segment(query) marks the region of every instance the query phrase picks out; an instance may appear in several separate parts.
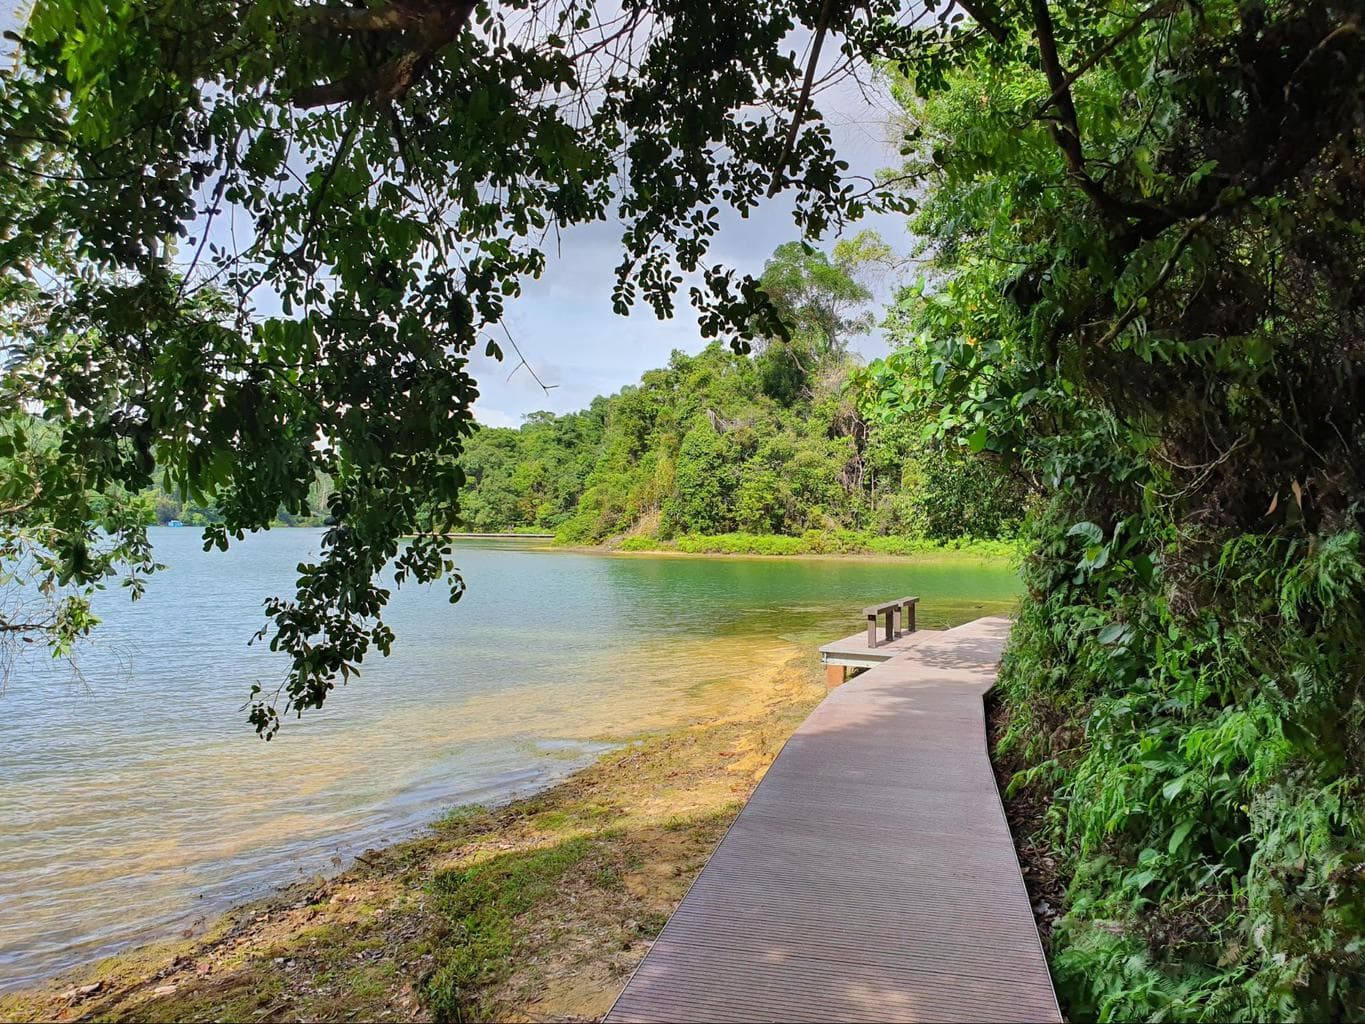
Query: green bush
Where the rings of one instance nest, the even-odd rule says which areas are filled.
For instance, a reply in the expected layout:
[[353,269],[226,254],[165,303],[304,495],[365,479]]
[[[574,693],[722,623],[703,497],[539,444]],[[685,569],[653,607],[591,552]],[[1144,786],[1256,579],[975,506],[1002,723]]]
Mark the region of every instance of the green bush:
[[[1096,565],[1093,533],[1065,528],[1072,518],[1060,502],[1038,530],[1039,549],[1025,564],[1029,591],[1005,658],[1000,685],[1011,714],[1004,752],[1017,751],[1031,767],[1015,785],[1040,787],[1054,799],[1053,842],[1072,874],[1066,913],[1055,928],[1055,971],[1073,1015],[1081,1019],[1361,1019],[1365,1013],[1357,972],[1365,920],[1365,794],[1350,767],[1357,759],[1365,722],[1356,694],[1365,666],[1365,575],[1359,532],[1338,532],[1313,545],[1244,535],[1225,544],[1216,557],[1183,567],[1180,582],[1135,571],[1118,558]],[[1101,534],[1098,543],[1110,551],[1123,546],[1123,535]],[[1172,601],[1180,591],[1204,593],[1203,602]]]

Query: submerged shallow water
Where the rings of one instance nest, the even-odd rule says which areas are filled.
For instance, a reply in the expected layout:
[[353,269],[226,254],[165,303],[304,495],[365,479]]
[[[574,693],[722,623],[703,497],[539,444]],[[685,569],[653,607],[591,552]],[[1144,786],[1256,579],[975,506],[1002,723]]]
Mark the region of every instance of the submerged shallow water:
[[628,736],[702,716],[724,683],[801,656],[815,669],[819,644],[859,629],[859,607],[910,592],[920,596],[919,625],[934,629],[1012,608],[1019,582],[1006,566],[961,557],[887,561],[835,559],[790,560],[594,554],[553,550],[521,542],[461,543],[457,559],[470,591],[454,606],[440,587],[396,591],[387,619],[399,635],[392,657],[367,661],[361,677],[333,694],[325,710],[289,720],[269,745],[254,737],[241,708],[254,681],[272,690],[283,674],[280,658],[246,642],[262,622],[261,599],[290,589],[297,564],[316,553],[319,530],[281,530],[250,538],[226,553],[203,553],[197,529],[152,530],[158,559],[170,566],[135,605],[118,594],[103,595],[98,607],[105,621],[79,661],[80,678],[38,656],[18,663],[0,700],[0,988],[17,986],[142,939],[193,925],[227,904],[335,867],[359,850],[401,837],[451,806],[504,800],[553,782]]

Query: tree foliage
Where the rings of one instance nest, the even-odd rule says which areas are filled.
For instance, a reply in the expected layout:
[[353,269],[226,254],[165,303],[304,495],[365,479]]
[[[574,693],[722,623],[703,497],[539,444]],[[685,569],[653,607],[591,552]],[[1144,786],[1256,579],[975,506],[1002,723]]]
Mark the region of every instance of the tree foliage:
[[796,241],[781,244],[765,264],[759,283],[765,295],[770,299],[786,331],[784,341],[821,357],[845,353],[850,336],[868,331],[876,322],[866,307],[873,294],[860,278],[874,265],[890,260],[890,249],[874,231],[863,231],[853,238],[840,240],[834,247],[832,256],[807,243]]
[[763,357],[740,356],[714,343],[694,357],[676,351],[668,367],[648,372],[639,383],[567,416],[534,413],[519,429],[482,428],[469,440],[461,463],[468,481],[461,502],[462,522],[477,531],[543,528],[569,543],[597,543],[625,536],[668,540],[679,536],[735,533],[795,536],[811,531],[852,530],[926,540],[1012,536],[1020,521],[1026,488],[1003,467],[980,463],[948,440],[924,437],[925,416],[870,423],[860,409],[866,386],[854,362],[834,355],[815,365],[801,398],[784,402],[767,393]]
[[[453,525],[475,386],[466,363],[475,346],[500,354],[504,308],[545,265],[546,251],[564,227],[612,218],[621,221],[623,257],[612,302],[621,313],[641,304],[669,317],[684,286],[707,336],[781,330],[757,282],[706,260],[722,205],[745,214],[770,193],[790,192],[797,225],[812,236],[864,209],[801,85],[803,69],[784,39],[800,25],[856,35],[893,10],[886,4],[831,15],[821,4],[715,5],[667,0],[612,8],[577,2],[331,4],[168,0],[91,5],[39,0],[22,38],[20,66],[0,83],[0,300],[17,329],[7,340],[5,406],[39,411],[58,437],[60,487],[25,491],[26,520],[7,520],[6,532],[19,538],[29,520],[52,527],[41,539],[68,583],[89,589],[119,567],[146,571],[137,529],[87,559],[98,494],[143,491],[157,477],[178,498],[220,509],[205,544],[222,547],[285,514],[300,515],[319,474],[334,482],[321,558],[301,567],[295,594],[267,602],[269,644],[291,659],[281,698],[294,711],[319,706],[371,650],[389,651],[384,570],[398,583],[449,575],[453,600],[463,589],[441,533]],[[250,719],[266,737],[279,726],[279,701],[259,694]]]
[[1052,839],[1071,885],[1053,936],[1053,965],[1072,1014],[1079,1019],[1312,1020],[1365,1018],[1365,991],[1356,960],[1365,944],[1365,698],[1365,562],[1360,545],[1365,523],[1365,212],[1362,5],[1349,3],[1046,5],[1001,7],[1001,41],[936,79],[911,62],[901,67],[907,158],[902,180],[922,202],[914,221],[930,273],[898,303],[899,329],[922,346],[869,369],[886,416],[928,396],[940,406],[939,429],[988,456],[1015,462],[1052,496],[1034,525],[1026,598],[1001,677],[1011,723],[1006,748],[1024,769],[1014,783],[1052,801]]

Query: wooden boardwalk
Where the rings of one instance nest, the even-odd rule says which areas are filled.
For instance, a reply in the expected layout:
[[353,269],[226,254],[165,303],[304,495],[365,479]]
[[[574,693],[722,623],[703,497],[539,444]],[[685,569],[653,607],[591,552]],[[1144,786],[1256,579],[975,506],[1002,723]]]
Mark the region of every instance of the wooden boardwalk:
[[1057,1021],[1061,1018],[987,753],[982,697],[992,685],[1009,622],[989,617],[923,639],[832,692],[791,737],[605,1019],[609,1021]]

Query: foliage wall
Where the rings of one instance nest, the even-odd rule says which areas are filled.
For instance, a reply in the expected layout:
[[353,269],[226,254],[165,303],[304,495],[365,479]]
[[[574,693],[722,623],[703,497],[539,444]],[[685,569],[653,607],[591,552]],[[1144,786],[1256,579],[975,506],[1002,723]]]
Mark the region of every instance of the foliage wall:
[[858,408],[864,385],[855,365],[841,354],[803,353],[804,370],[793,371],[788,348],[774,345],[755,358],[713,344],[694,357],[676,351],[667,367],[646,373],[639,384],[593,402],[587,410],[562,416],[535,413],[518,429],[482,428],[469,439],[461,464],[468,482],[461,498],[461,521],[471,530],[494,531],[533,527],[556,532],[565,542],[592,543],[630,534],[666,539],[681,535],[731,533],[794,535],[810,530],[852,529],[924,539],[993,538],[1013,533],[1021,518],[1023,487],[993,467],[969,459],[954,442],[925,436],[922,418],[868,424]]
[[1365,60],[1359,3],[1121,4],[1109,12],[1034,3],[1024,19],[1039,46],[984,53],[939,78],[902,65],[908,179],[921,203],[915,222],[931,272],[901,301],[906,328],[926,339],[933,356],[899,355],[870,369],[891,419],[925,390],[939,406],[942,430],[1019,464],[1051,497],[1033,526],[1028,591],[1001,676],[1010,730],[1001,752],[1022,769],[1014,784],[1051,801],[1050,836],[1070,885],[1053,936],[1053,970],[1074,1020],[1365,1020],[1365,636],[1365,410]]

